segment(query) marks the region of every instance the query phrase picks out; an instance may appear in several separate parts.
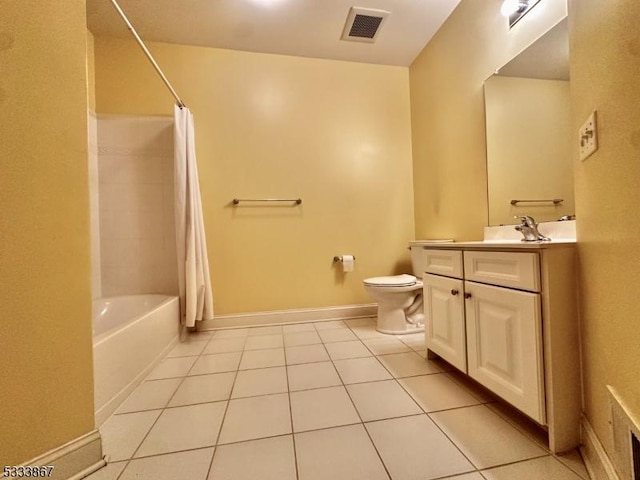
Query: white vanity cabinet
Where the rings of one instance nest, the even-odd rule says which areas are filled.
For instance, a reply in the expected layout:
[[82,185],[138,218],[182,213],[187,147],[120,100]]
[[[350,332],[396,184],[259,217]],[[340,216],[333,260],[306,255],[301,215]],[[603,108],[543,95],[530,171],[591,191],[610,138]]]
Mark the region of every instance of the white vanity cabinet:
[[575,448],[579,443],[579,418],[581,410],[575,251],[574,244],[518,244],[511,247],[498,244],[483,246],[471,242],[438,247],[426,246],[423,281],[424,287],[425,342],[428,352],[436,354],[548,429],[550,450],[560,452]]
[[468,375],[541,424],[545,424],[542,345],[542,331],[539,294],[508,289],[465,281],[465,298],[468,366],[467,371]]
[[457,368],[465,372],[467,362],[464,299],[464,291],[463,280],[427,274],[423,276],[423,290],[425,321],[425,336],[427,348],[438,355]]

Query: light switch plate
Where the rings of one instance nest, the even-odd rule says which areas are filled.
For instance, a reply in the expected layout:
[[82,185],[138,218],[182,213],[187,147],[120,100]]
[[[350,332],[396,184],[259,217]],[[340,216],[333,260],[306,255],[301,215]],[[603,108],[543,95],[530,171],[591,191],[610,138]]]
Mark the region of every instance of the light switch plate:
[[580,127],[578,137],[580,149],[580,158],[583,162],[598,149],[597,136],[596,111],[593,111],[581,128]]

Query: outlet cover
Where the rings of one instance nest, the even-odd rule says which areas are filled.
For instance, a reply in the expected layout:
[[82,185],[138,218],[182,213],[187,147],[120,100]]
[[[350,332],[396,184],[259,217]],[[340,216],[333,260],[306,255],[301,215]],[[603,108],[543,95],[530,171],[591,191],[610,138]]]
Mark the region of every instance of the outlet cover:
[[593,154],[598,148],[597,135],[596,112],[594,110],[579,130],[578,138],[580,149],[580,159],[583,161]]

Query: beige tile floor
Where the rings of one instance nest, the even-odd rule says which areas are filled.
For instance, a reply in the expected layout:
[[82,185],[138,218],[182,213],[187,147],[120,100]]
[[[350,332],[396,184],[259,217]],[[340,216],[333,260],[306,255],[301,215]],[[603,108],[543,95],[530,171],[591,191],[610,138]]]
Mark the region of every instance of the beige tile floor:
[[140,479],[167,480],[418,480],[441,479],[474,480],[572,480],[589,479],[579,454],[552,456],[546,448],[543,435],[502,403],[442,362],[426,360],[421,333],[395,337],[377,333],[374,318],[204,332],[191,335],[187,342],[177,345],[100,429],[108,465],[88,478],[92,480]]

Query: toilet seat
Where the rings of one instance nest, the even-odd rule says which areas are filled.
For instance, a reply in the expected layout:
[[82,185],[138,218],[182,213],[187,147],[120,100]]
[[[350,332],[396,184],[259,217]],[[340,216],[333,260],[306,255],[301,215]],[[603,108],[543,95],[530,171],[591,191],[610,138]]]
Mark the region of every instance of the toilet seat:
[[414,275],[402,274],[400,275],[388,276],[374,277],[366,279],[362,282],[366,285],[370,286],[393,287],[401,287],[412,286],[417,283],[417,279]]

